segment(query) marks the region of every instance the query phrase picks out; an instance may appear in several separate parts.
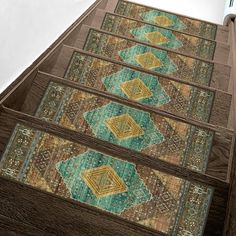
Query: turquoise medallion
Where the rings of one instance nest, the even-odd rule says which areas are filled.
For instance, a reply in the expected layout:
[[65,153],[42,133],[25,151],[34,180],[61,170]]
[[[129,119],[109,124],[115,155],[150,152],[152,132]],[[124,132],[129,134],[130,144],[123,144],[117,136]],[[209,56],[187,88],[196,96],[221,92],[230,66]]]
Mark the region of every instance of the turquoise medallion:
[[104,78],[103,77],[102,81],[107,91],[113,94],[138,101],[141,103],[158,107],[165,104],[170,103],[171,99],[162,87],[157,78],[153,76],[136,71],[126,68]]
[[150,43],[155,45],[162,46],[167,48],[176,49],[181,48],[183,45],[181,41],[177,39],[175,35],[173,34],[171,30],[161,29],[163,28],[158,28],[154,26],[150,25],[145,25],[145,26],[137,28],[130,30],[131,34],[137,39],[141,41]]
[[80,201],[113,213],[118,214],[132,206],[151,200],[152,196],[151,194],[137,172],[134,164],[109,156],[103,154],[92,150],[90,150],[76,157],[63,161],[57,163],[56,167],[67,187],[70,192],[71,196],[74,200]]
[[162,143],[165,139],[162,134],[155,125],[151,118],[149,113],[126,106],[118,103],[111,102],[106,105],[84,113],[84,118],[87,122],[92,130],[92,131],[96,137],[109,142],[125,147],[135,150],[139,151],[151,145],[158,144]]
[[187,27],[178,17],[177,15],[172,14],[155,10],[150,10],[150,11],[142,13],[140,13],[140,17],[145,21],[151,23],[157,24],[157,25],[173,29],[182,30],[186,29]]
[[124,61],[130,64],[137,66],[142,67],[146,69],[155,71],[160,73],[167,74],[173,73],[177,71],[177,67],[172,61],[169,57],[166,51],[160,50],[142,45],[135,45],[133,47],[119,51],[119,55],[122,59]]

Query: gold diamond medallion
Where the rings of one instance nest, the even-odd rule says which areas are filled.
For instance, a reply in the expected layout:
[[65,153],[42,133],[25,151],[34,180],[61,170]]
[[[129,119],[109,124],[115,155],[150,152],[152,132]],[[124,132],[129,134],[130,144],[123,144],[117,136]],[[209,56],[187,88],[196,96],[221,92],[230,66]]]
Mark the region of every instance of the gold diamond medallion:
[[161,26],[166,27],[172,26],[174,23],[172,20],[165,16],[156,16],[154,19],[155,23],[156,23]]
[[151,97],[153,94],[150,90],[144,83],[143,81],[138,78],[135,78],[135,79],[128,81],[125,82],[120,85],[121,90],[124,92],[129,99],[137,100],[149,97]]
[[163,66],[163,64],[160,59],[157,58],[154,54],[150,52],[148,52],[138,55],[135,56],[136,61],[144,68],[147,69],[151,69]]
[[145,36],[151,43],[158,45],[167,43],[169,40],[159,32],[148,32],[150,33],[146,33]]
[[115,136],[116,138],[121,139],[125,139],[133,137],[136,137],[144,134],[144,132],[143,130],[135,121],[129,114],[123,114],[123,115],[112,117],[108,119],[105,121],[107,126]]
[[123,181],[117,174],[111,166],[103,166],[99,167],[83,171],[81,175],[86,184],[97,197],[103,197],[107,196],[124,192],[128,190],[127,187]]

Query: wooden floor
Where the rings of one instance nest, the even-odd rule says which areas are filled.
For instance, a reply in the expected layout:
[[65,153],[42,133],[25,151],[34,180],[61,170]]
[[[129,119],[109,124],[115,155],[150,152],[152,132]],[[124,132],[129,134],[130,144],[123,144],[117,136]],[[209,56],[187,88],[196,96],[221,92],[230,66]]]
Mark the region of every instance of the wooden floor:
[[[123,18],[131,21],[135,24],[144,25],[148,23],[129,16],[121,16],[114,11],[119,0],[98,0],[69,28],[28,68],[0,96],[0,155],[3,156],[12,135],[17,124],[22,125],[45,132],[98,151],[124,160],[192,182],[214,188],[214,192],[205,227],[204,235],[210,236],[219,235],[236,236],[236,162],[235,157],[236,107],[236,23],[232,21],[228,27],[217,26],[215,39],[207,39],[201,36],[185,32],[185,36],[209,41],[215,44],[215,51],[212,59],[202,57],[188,53],[188,49],[181,51],[160,46],[133,38],[129,34],[113,32],[103,28],[102,24],[109,11],[110,16]],[[155,159],[149,154],[133,150],[98,139],[87,133],[71,129],[54,122],[50,122],[35,115],[50,82],[55,82],[74,89],[140,110],[148,112],[154,116],[161,116],[214,133],[209,159],[205,173],[200,173],[184,166],[180,166],[159,159]],[[0,235],[123,235],[168,235],[161,232],[81,202],[59,196],[19,182],[2,174],[0,178]],[[86,57],[91,57],[124,69],[128,69],[160,78],[171,83],[177,83],[181,86],[188,86],[214,95],[211,113],[207,121],[195,118],[174,111],[167,106],[161,109],[124,98],[96,87],[78,83],[64,78],[72,57],[76,53],[80,53]],[[117,40],[127,41],[129,45],[137,44],[167,51],[168,55],[178,56],[201,63],[212,65],[212,72],[209,84],[202,84],[197,80],[184,80],[184,74],[168,75],[135,66],[119,60],[117,58],[85,49],[85,44],[92,29]],[[184,34],[178,30],[174,30],[176,34]]]

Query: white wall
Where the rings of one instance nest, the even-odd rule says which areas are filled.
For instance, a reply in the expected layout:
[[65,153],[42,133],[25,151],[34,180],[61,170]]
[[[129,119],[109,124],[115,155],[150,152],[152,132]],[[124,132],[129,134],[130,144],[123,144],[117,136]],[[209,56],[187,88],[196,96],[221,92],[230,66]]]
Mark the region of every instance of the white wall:
[[0,0],[0,93],[43,52],[83,13],[95,0]]
[[[95,0],[0,0],[0,93],[22,72],[51,44],[57,39],[59,35],[83,13]],[[140,0],[136,0],[134,1],[148,5],[152,5],[156,7],[202,19],[218,23],[222,22],[225,0]]]
[[185,15],[204,20],[212,22],[219,24],[223,24],[223,16],[226,0],[129,0],[131,1],[140,3],[146,5],[151,5],[156,7],[157,8],[164,9],[173,12]]

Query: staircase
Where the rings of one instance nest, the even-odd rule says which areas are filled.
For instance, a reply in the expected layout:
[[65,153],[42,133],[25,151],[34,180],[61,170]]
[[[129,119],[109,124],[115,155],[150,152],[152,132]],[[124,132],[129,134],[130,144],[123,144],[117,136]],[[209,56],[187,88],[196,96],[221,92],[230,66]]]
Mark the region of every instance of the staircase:
[[231,68],[234,55],[230,47],[233,29],[198,20],[127,1],[119,0],[98,0],[44,53],[0,96],[1,103],[0,120],[0,149],[2,157],[0,163],[0,235],[50,235],[177,235],[181,236],[220,235],[233,235],[230,228],[234,221],[232,189],[234,176],[235,118],[233,90],[235,75]]

